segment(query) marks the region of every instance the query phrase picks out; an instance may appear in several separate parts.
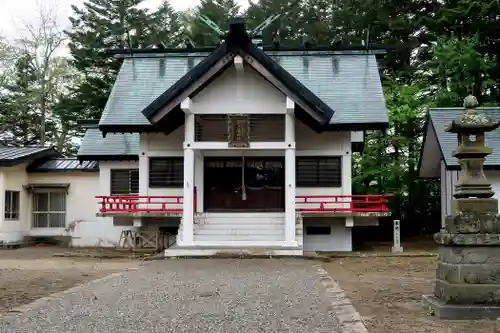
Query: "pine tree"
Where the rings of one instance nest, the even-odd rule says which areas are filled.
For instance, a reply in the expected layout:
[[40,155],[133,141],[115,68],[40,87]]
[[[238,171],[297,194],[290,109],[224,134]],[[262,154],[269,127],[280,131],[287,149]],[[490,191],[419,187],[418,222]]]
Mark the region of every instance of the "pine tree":
[[280,14],[280,18],[267,27],[263,32],[263,45],[271,45],[274,39],[279,37],[280,44],[288,46],[296,46],[301,45],[303,41],[303,37],[306,33],[304,28],[304,24],[301,20],[303,12],[302,6],[300,0],[290,0],[286,1],[280,0],[260,0],[256,2],[251,1],[246,13],[247,21],[249,28],[254,28],[260,24],[269,17],[273,15]]
[[14,77],[11,84],[7,84],[4,88],[0,115],[0,139],[10,145],[19,146],[40,144],[38,126],[40,118],[36,108],[36,103],[33,92],[37,77],[36,72],[32,65],[31,55],[27,54],[21,54],[17,60],[14,67]]
[[152,19],[150,43],[152,45],[160,44],[170,48],[173,48],[181,46],[184,40],[186,31],[185,27],[181,21],[181,15],[175,11],[169,1],[164,0],[156,11],[151,14],[151,21]]
[[83,3],[83,7],[72,6],[74,13],[70,20],[73,29],[66,32],[70,41],[68,46],[73,57],[73,66],[86,77],[74,92],[82,112],[82,116],[98,118],[103,110],[121,64],[120,60],[106,54],[110,49],[140,47],[147,47],[156,42],[153,37],[159,35],[154,25],[154,19],[146,10],[137,8],[143,0],[88,0]]
[[240,7],[234,0],[201,0],[201,3],[197,6],[192,11],[185,13],[184,20],[188,26],[188,30],[186,33],[187,38],[191,40],[198,47],[209,46],[213,46],[221,42],[216,32],[211,29],[199,19],[199,15],[203,15],[207,17],[217,25],[223,31],[227,31],[229,23],[229,18],[238,14]]

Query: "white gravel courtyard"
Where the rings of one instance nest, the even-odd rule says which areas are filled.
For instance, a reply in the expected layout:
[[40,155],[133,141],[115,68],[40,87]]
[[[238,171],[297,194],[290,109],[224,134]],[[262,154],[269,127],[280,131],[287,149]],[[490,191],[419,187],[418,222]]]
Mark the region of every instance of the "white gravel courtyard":
[[67,291],[22,307],[16,312],[9,313],[0,318],[0,332],[76,332],[80,333],[135,332],[223,332],[234,333],[267,332],[330,333],[341,332],[331,301],[318,273],[318,263],[313,261],[286,259],[281,260],[255,259],[238,260],[234,259],[179,259],[175,260],[162,260],[148,263],[138,269],[115,274],[87,285]]

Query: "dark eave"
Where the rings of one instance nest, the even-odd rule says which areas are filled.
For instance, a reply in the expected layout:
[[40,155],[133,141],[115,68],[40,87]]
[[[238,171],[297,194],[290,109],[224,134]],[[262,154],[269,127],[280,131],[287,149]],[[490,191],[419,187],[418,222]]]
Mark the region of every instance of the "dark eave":
[[297,97],[305,102],[313,111],[317,111],[318,115],[321,120],[320,125],[324,126],[328,124],[334,113],[334,111],[293,76],[277,63],[262,50],[250,41],[241,45],[242,49],[259,62],[288,89],[297,95]]
[[82,127],[85,128],[97,128],[99,123],[99,120],[91,119],[81,119],[83,120],[78,120],[78,124]]
[[328,124],[334,113],[334,111],[301,83],[277,63],[262,50],[253,44],[250,38],[246,33],[244,24],[240,21],[230,25],[230,31],[224,42],[202,61],[149,105],[142,111],[143,115],[151,122],[157,113],[170,103],[176,100],[182,93],[188,89],[200,79],[224,57],[230,54],[236,54],[242,51],[252,57],[264,67],[268,71],[302,102],[310,108],[316,115],[310,117],[315,119],[319,126],[309,123],[307,124],[317,130],[323,130]]
[[42,159],[53,157],[62,157],[62,154],[58,153],[55,149],[51,148],[47,148],[47,149],[30,154],[25,155],[18,158],[10,159],[0,159],[0,167],[8,167],[17,165],[25,163],[30,163],[37,160]]
[[142,111],[143,115],[149,120],[151,121],[155,114],[167,104],[181,94],[195,82],[198,80],[223,57],[229,53],[229,47],[227,43],[223,43],[208,56],[190,71],[187,73],[178,81],[163,93]]
[[75,158],[48,158],[35,161],[26,168],[27,173],[51,173],[58,172],[56,173],[65,172],[97,172],[99,169],[97,161],[80,161]]
[[118,125],[101,125],[97,126],[105,138],[107,133],[164,133],[168,135],[174,131],[178,128],[184,125],[185,119],[184,112],[179,108],[181,107],[176,107],[170,112],[161,120],[157,124],[145,125],[124,124],[124,125],[116,124]]
[[[368,47],[361,45],[352,45],[340,44],[338,45],[319,45],[306,47],[304,46],[300,47],[280,45],[279,46],[273,45],[264,45],[263,50],[267,52],[293,52],[326,51],[362,51],[378,53],[385,53],[389,51],[397,49],[392,45],[374,44],[369,44]],[[209,53],[217,49],[221,45],[215,45],[217,46],[192,48],[145,48],[113,49],[105,52],[105,56],[114,55],[131,56],[135,54],[162,54]]]
[[348,130],[355,131],[378,130],[384,131],[388,129],[388,122],[372,122],[370,123],[335,123],[327,125],[325,129],[327,131],[344,131]]
[[107,133],[142,133],[159,132],[157,126],[151,125],[145,125],[125,124],[116,124],[111,125],[99,125],[98,127],[102,134],[105,138]]
[[138,155],[78,155],[77,158],[80,161],[137,161],[138,159]]

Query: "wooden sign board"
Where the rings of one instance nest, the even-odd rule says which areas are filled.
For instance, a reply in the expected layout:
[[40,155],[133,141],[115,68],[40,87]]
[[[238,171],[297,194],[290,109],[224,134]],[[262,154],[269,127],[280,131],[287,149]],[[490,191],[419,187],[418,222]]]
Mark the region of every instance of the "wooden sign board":
[[248,115],[228,115],[228,146],[233,147],[248,148],[250,145],[250,124]]

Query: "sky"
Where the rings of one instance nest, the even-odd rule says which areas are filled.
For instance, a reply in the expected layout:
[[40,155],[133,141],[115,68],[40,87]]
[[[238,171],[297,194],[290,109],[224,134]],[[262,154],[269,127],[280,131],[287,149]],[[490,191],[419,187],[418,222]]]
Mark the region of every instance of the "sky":
[[[35,23],[39,6],[40,3],[43,8],[57,8],[57,17],[61,20],[61,24],[65,29],[69,24],[67,18],[72,14],[71,5],[81,5],[85,0],[0,0],[2,4],[0,11],[0,34],[9,38],[15,38],[23,33],[24,22],[28,22]],[[178,10],[183,10],[198,4],[200,0],[170,0],[171,4]],[[163,0],[144,0],[144,7],[155,8]],[[238,0],[236,1],[246,8],[247,0]]]

